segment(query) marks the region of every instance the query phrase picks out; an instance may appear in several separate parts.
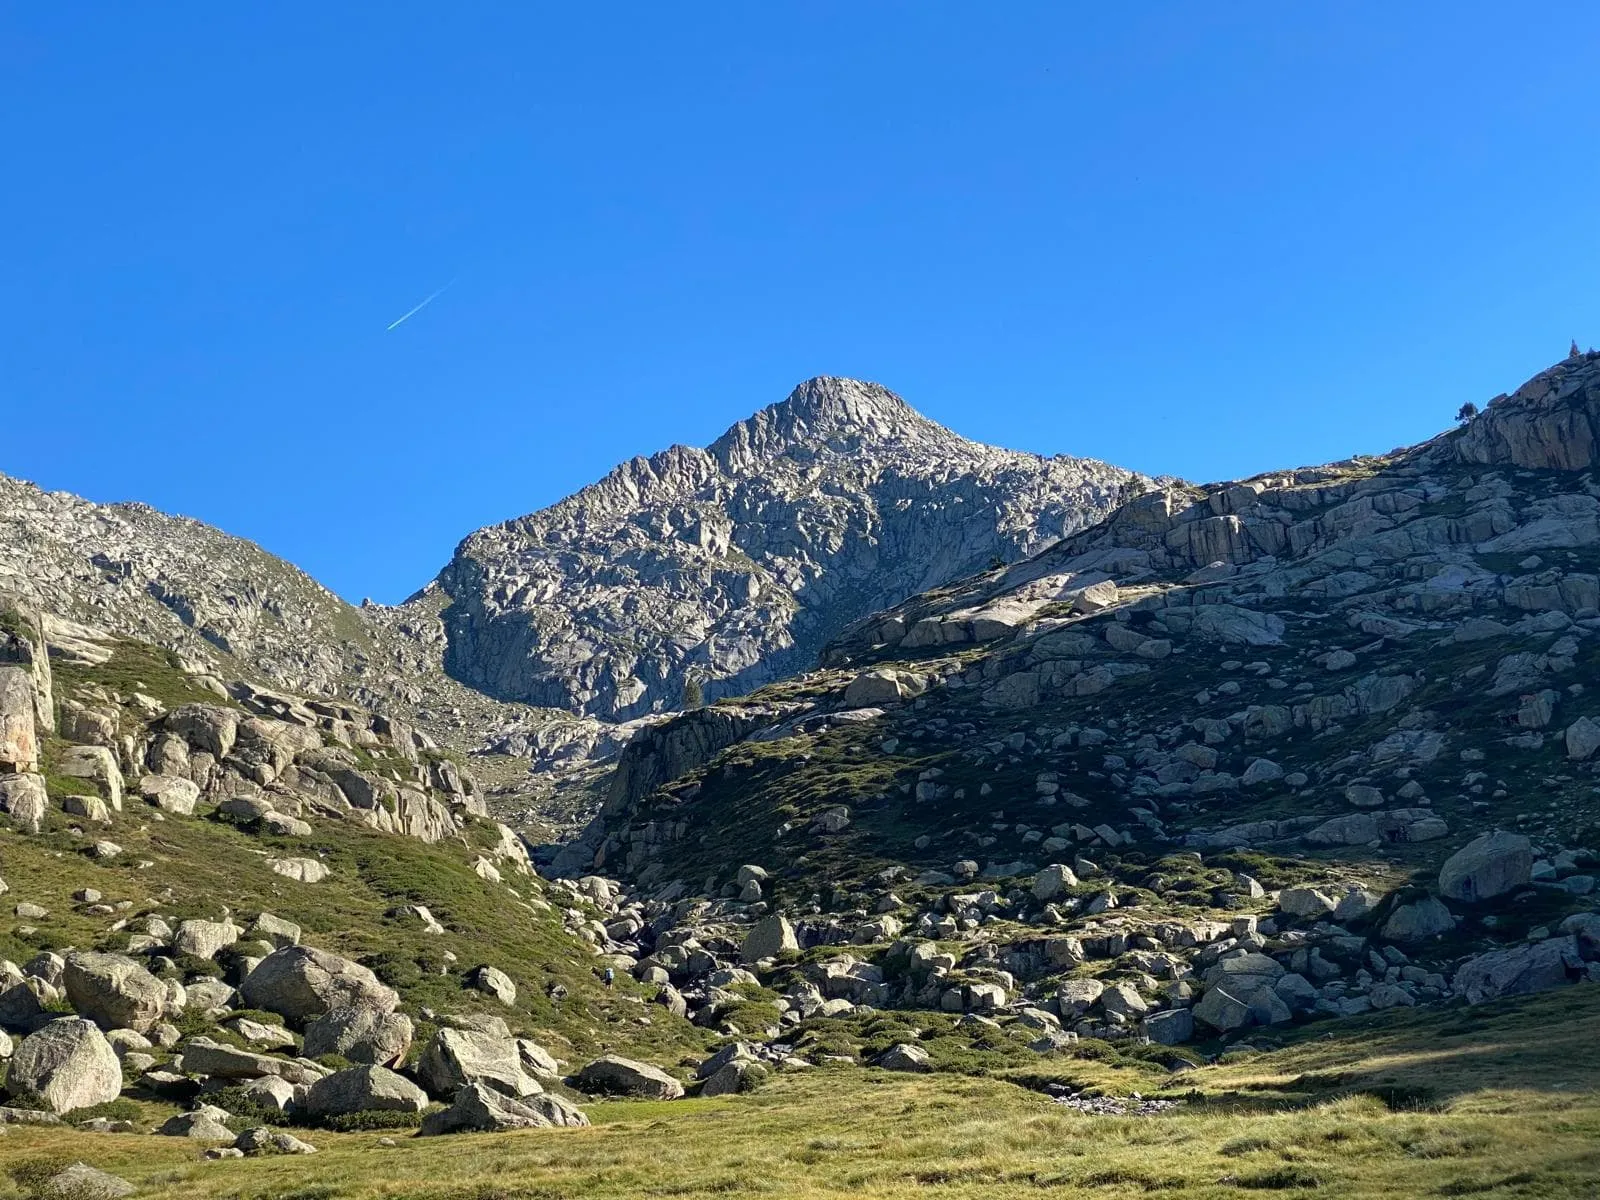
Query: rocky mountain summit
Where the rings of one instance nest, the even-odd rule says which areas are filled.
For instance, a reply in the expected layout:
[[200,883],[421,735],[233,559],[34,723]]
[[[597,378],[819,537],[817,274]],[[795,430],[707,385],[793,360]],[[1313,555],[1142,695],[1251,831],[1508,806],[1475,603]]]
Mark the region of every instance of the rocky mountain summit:
[[407,606],[442,607],[449,673],[490,695],[617,720],[679,707],[687,689],[697,685],[707,698],[736,694],[810,667],[824,643],[855,618],[998,561],[1022,557],[1097,520],[1148,479],[1092,460],[1032,455],[975,444],[936,424],[879,385],[820,377],[802,384],[786,399],[737,424],[705,450],[681,446],[623,464],[601,481],[550,508],[471,535],[433,585]]

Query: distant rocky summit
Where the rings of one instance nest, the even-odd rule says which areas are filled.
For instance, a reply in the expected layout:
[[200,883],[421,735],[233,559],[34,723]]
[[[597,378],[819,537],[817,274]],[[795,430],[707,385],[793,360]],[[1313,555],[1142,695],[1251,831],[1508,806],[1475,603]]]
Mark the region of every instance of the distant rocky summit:
[[856,618],[1000,561],[1011,562],[1099,520],[1151,480],[1097,461],[1061,456],[1049,458],[976,444],[929,420],[881,385],[819,377],[731,429],[705,450],[679,446],[623,464],[604,479],[551,508],[470,535],[436,581],[407,606],[436,611],[443,592],[449,674],[491,695],[618,721],[680,706],[687,689],[709,699],[743,692],[810,666],[824,643]]

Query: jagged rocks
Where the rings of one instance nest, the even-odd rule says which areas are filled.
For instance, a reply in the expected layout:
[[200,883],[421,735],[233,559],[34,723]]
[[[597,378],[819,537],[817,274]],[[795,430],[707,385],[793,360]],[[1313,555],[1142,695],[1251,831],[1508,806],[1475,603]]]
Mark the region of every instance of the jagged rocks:
[[431,1136],[467,1132],[490,1132],[534,1128],[586,1126],[589,1122],[585,1114],[575,1106],[557,1096],[546,1094],[517,1097],[507,1096],[477,1082],[464,1085],[455,1093],[450,1107],[429,1115],[422,1124],[419,1136]]
[[304,1109],[313,1116],[330,1116],[377,1110],[421,1113],[428,1105],[428,1097],[420,1087],[394,1072],[380,1066],[361,1066],[335,1072],[312,1084],[304,1100]]
[[391,1012],[398,1006],[398,996],[365,967],[327,952],[300,945],[280,949],[262,960],[245,979],[241,988],[245,999],[253,1007],[267,1009],[294,1021],[305,1021],[339,1007],[368,1008],[381,1012]]
[[670,1100],[682,1097],[684,1093],[682,1084],[657,1067],[616,1055],[607,1055],[585,1065],[578,1073],[576,1083],[581,1090],[594,1093],[630,1096],[652,1099]]
[[799,947],[794,928],[782,914],[769,914],[752,927],[742,943],[740,957],[744,963],[754,963],[798,951]]
[[1457,968],[1452,983],[1455,992],[1474,1004],[1504,996],[1526,994],[1564,985],[1580,977],[1584,966],[1577,938],[1569,935],[1522,946],[1489,952],[1469,959]]
[[1439,889],[1446,898],[1469,902],[1491,899],[1526,884],[1530,880],[1533,862],[1531,843],[1526,836],[1501,832],[1482,834],[1446,860],[1439,874]]
[[37,1100],[50,1111],[59,1114],[116,1100],[122,1086],[121,1064],[110,1044],[93,1022],[79,1018],[67,1018],[53,1021],[23,1039],[12,1056],[6,1086],[11,1095]]
[[123,1028],[146,1034],[163,1017],[168,997],[166,985],[149,973],[137,960],[121,955],[74,951],[66,956],[62,979],[68,1000],[79,1015],[88,1018],[107,1030]]
[[320,1058],[325,1055],[338,1055],[353,1063],[394,1067],[402,1064],[411,1045],[414,1029],[411,1019],[403,1013],[387,1012],[368,1006],[344,1006],[327,1011],[306,1024],[303,1051],[307,1058]]
[[540,1083],[526,1069],[520,1048],[512,1039],[485,1032],[444,1028],[437,1031],[426,1047],[415,1068],[418,1079],[431,1094],[442,1097],[452,1096],[467,1084],[482,1083],[513,1096],[529,1096],[543,1091]]

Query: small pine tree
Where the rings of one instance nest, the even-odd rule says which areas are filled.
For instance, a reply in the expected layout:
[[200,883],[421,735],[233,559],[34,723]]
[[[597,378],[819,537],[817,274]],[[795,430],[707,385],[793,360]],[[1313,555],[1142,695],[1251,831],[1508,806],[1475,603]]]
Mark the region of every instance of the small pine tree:
[[1456,415],[1458,422],[1464,423],[1468,422],[1474,418],[1479,414],[1479,409],[1475,403],[1468,401],[1461,406]]
[[1572,339],[1569,354],[1569,358],[1577,358],[1581,357],[1581,352],[1575,339]]
[[696,709],[703,706],[704,702],[703,688],[699,680],[691,675],[685,679],[683,691],[683,709],[688,710]]

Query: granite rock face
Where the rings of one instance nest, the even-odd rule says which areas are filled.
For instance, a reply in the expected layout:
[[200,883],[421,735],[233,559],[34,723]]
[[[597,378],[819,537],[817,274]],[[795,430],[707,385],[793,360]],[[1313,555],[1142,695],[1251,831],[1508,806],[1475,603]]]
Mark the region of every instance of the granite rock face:
[[1001,560],[1015,560],[1099,519],[1149,480],[1096,461],[1003,451],[969,441],[934,423],[878,384],[820,377],[731,429],[705,450],[679,446],[623,464],[601,481],[550,508],[471,535],[435,583],[411,603],[426,606],[442,590],[450,674],[490,695],[616,720],[678,707],[692,678],[708,699],[744,691],[808,667],[829,638],[857,617]]

